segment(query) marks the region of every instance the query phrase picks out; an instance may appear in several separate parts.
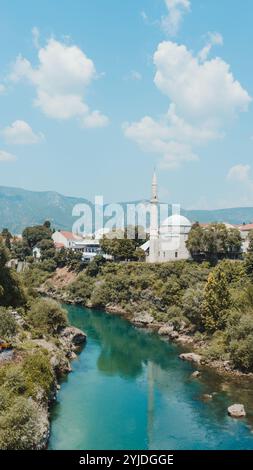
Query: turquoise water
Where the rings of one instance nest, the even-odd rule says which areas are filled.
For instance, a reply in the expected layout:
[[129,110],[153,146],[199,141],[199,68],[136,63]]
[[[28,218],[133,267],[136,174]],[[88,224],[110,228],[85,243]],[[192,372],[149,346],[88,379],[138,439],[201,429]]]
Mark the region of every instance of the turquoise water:
[[[103,312],[74,306],[68,306],[70,323],[85,331],[88,336],[87,344],[76,360],[72,362],[73,371],[62,383],[57,402],[52,411],[51,439],[49,445],[49,449],[103,449],[165,449],[253,449],[253,383],[245,380],[227,382],[213,372],[203,371],[201,379],[192,379],[193,366],[178,359],[179,350],[177,346],[162,341],[157,335],[136,329],[123,319]],[[227,407],[235,402],[244,403],[247,411],[247,418],[243,420],[236,420],[227,416]],[[212,400],[204,400],[203,394],[215,393]]]

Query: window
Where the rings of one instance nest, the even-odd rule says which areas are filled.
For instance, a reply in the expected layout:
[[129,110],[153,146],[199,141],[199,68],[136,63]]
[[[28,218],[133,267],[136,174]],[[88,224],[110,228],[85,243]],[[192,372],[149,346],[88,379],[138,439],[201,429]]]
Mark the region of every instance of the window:
[[175,258],[178,258],[178,252],[175,252]]

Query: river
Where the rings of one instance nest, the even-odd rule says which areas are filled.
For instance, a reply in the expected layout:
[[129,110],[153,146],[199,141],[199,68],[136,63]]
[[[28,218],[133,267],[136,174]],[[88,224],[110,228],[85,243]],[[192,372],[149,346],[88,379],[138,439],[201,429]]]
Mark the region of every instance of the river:
[[[190,378],[195,366],[177,359],[181,350],[176,345],[165,342],[155,334],[137,329],[120,317],[76,306],[67,306],[70,323],[86,332],[88,337],[87,344],[83,350],[72,363],[73,372],[62,381],[58,397],[51,414],[51,433],[49,449],[76,449],[80,450],[153,449],[253,449],[253,383],[245,379],[227,381],[213,371],[203,370],[200,379]],[[227,416],[227,407],[234,403],[244,403],[248,416],[242,420],[236,420]],[[203,394],[214,394],[212,400],[206,399]]]

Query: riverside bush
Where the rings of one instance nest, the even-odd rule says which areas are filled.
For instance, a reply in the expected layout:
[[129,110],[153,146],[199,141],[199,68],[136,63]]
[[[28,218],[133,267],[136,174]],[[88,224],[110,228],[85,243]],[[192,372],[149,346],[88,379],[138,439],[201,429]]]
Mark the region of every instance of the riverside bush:
[[53,335],[58,334],[61,329],[68,325],[66,312],[56,301],[49,299],[41,299],[31,303],[31,307],[27,315],[27,320],[32,327],[35,331],[40,336],[44,334],[49,334]]
[[16,334],[17,330],[17,325],[15,320],[12,314],[5,309],[1,308],[0,309],[0,338],[6,340],[8,340],[12,338]]

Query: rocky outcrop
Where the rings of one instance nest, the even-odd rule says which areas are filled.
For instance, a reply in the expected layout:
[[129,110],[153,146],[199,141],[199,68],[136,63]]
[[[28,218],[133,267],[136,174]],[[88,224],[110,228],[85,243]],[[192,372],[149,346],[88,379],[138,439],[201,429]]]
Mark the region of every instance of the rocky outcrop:
[[86,337],[85,333],[81,330],[75,327],[70,326],[65,328],[61,331],[60,336],[61,340],[68,346],[73,346],[73,348],[78,348],[83,345],[86,341]]
[[154,319],[152,315],[147,312],[141,312],[139,313],[138,313],[134,316],[133,323],[137,325],[139,324],[144,325],[148,325],[153,323],[154,321]]
[[245,410],[244,405],[240,404],[234,404],[229,407],[228,408],[228,412],[229,416],[236,418],[241,418],[246,416],[246,414]]
[[202,374],[198,371],[196,371],[192,373],[191,376],[193,378],[199,378],[201,375]]
[[182,360],[192,362],[199,364],[201,364],[202,358],[203,357],[198,354],[192,352],[190,353],[183,353],[179,355],[179,358]]

